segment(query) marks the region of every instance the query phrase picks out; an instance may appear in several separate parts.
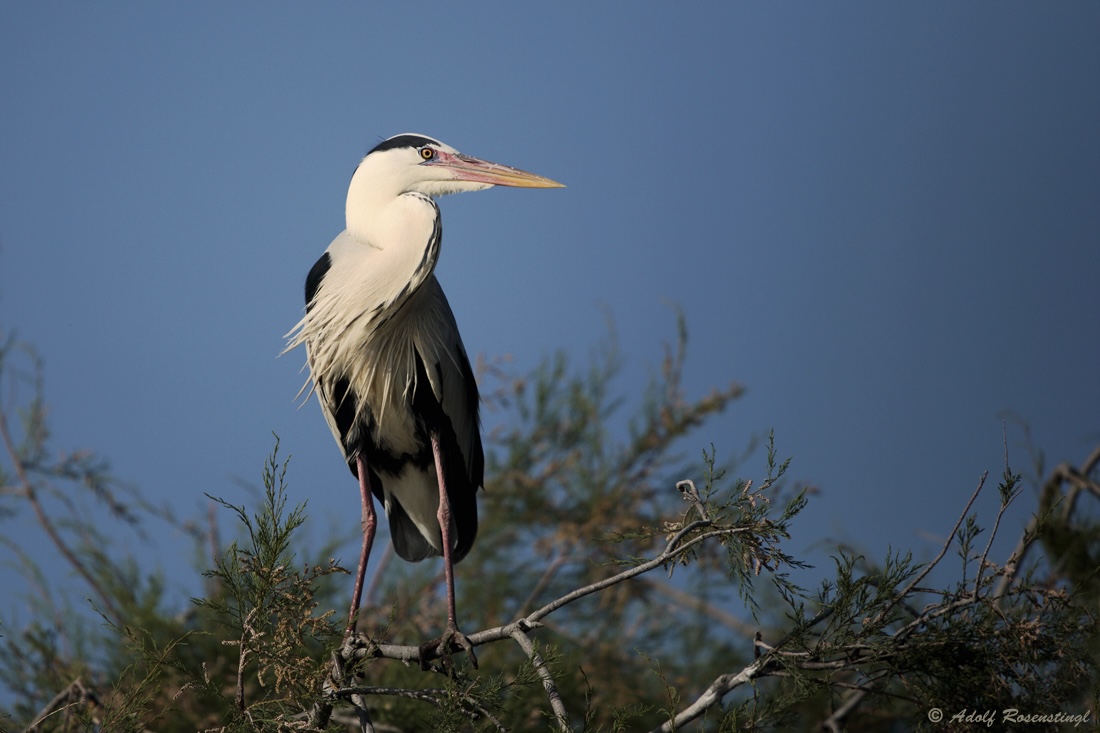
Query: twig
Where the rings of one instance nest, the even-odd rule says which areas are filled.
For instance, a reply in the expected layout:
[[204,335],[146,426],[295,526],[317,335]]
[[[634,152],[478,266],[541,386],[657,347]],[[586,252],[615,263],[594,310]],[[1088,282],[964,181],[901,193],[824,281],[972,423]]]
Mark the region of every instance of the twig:
[[946,554],[955,536],[974,502],[984,486],[989,471],[983,473],[979,480],[978,484],[956,522],[939,553],[906,587],[897,593],[896,597],[879,612],[874,621],[876,625],[920,584],[941,560]]
[[[1054,491],[1061,483],[1070,483],[1073,487],[1066,497],[1066,506],[1062,515],[1067,520],[1081,491],[1088,491],[1100,498],[1100,485],[1088,478],[1100,462],[1100,444],[1088,456],[1079,470],[1068,464],[1061,464],[1054,469],[1044,484],[1044,491]],[[1008,590],[1031,547],[1038,538],[1041,517],[1036,513],[1031,518],[1021,535],[1020,539],[1005,564],[1003,573],[994,589],[993,599],[1004,597]]]
[[[353,679],[353,675],[347,672],[344,660],[352,656],[352,651],[360,646],[360,636],[353,634],[346,634],[343,645],[340,651],[332,655],[332,665],[329,681],[333,695],[347,697],[352,704],[358,725],[361,733],[374,733],[375,729],[367,707],[367,695],[356,690],[346,691]],[[372,646],[368,639],[367,646]]]
[[[1001,506],[997,514],[987,542],[979,561],[974,586],[975,593],[980,592],[984,571],[986,567],[989,553],[994,539],[997,535],[1001,521],[1008,507],[1018,494],[1018,490],[1007,496],[1003,495],[1003,488]],[[1007,438],[1006,431],[1003,438],[1004,446],[1005,479],[1010,480],[1010,471]]]
[[841,733],[845,730],[842,724],[842,722],[847,716],[862,700],[867,694],[869,690],[863,689],[851,690],[839,707],[823,722],[821,727],[833,733]]
[[719,675],[696,700],[673,718],[654,729],[651,733],[672,733],[688,723],[704,714],[710,708],[721,703],[724,696],[737,687],[747,683],[761,675],[772,661],[770,653],[760,657],[737,673]]
[[249,611],[242,623],[242,631],[241,638],[237,643],[239,650],[235,701],[239,710],[244,712],[246,708],[244,693],[244,682],[245,670],[249,653],[249,638],[253,635],[252,622],[259,610],[258,606]]
[[723,528],[700,534],[683,544],[679,544],[689,532],[711,526],[713,522],[705,520],[697,520],[680,529],[668,542],[664,550],[655,558],[601,581],[596,582],[567,594],[531,613],[524,619],[530,623],[535,623],[559,608],[571,602],[662,566],[683,554],[693,547],[713,537],[740,533],[748,530],[740,528]]
[[986,567],[988,555],[990,551],[994,539],[997,535],[1001,521],[1007,509],[1011,503],[1011,497],[1008,502],[1003,502],[996,516],[992,530],[990,532],[989,537],[978,564],[977,573],[974,584],[974,592],[978,593],[981,587],[984,571]]
[[68,685],[50,700],[40,711],[23,733],[31,733],[49,717],[72,707],[84,701],[88,701],[97,704],[95,697],[83,686],[78,678]]
[[[721,703],[724,697],[732,690],[770,672],[783,647],[796,636],[797,630],[791,630],[773,646],[766,645],[757,633],[754,642],[754,662],[738,672],[719,675],[698,698],[677,715],[651,731],[651,733],[671,733],[704,714],[710,708]],[[822,610],[805,624],[805,628],[811,628],[834,614],[834,610],[830,607]],[[839,668],[834,664],[825,664],[823,668]],[[851,661],[845,660],[843,666],[849,665]],[[760,649],[766,650],[762,655]]]
[[702,500],[694,483],[692,480],[683,480],[676,483],[676,488],[682,495],[683,499],[690,502],[696,510],[699,515],[700,519],[707,521],[712,520],[706,508],[705,504]]
[[[438,706],[442,704],[441,699],[450,696],[451,692],[445,689],[438,688],[418,689],[365,686],[350,686],[334,691],[333,695],[340,697],[379,695],[385,695],[418,700],[431,703]],[[502,733],[508,729],[492,714],[468,695],[461,695],[461,700],[475,710],[480,715],[493,724]]]
[[543,685],[551,705],[559,730],[566,733],[571,730],[565,708],[553,678],[549,670],[522,627],[522,624],[516,624],[512,631],[511,636],[517,643],[528,657],[542,680]]
[[211,499],[208,503],[208,521],[209,527],[208,534],[209,546],[211,554],[211,565],[216,567],[220,556],[220,540],[217,521],[216,503]]
[[821,727],[835,733],[840,733],[846,729],[843,725],[843,721],[869,693],[874,693],[914,703],[918,702],[913,698],[888,691],[874,689],[875,684],[891,675],[888,670],[884,670],[861,684],[853,684],[840,681],[832,681],[831,686],[838,688],[847,688],[849,692],[841,703],[823,723]]
[[37,497],[37,492],[26,471],[8,427],[6,416],[0,409],[0,434],[11,459],[24,496],[31,505],[37,520],[55,546],[95,593],[117,624],[122,622],[121,614],[109,596],[100,586],[97,580],[62,538],[43,508]]
[[[550,671],[535,649],[528,633],[542,626],[542,620],[564,606],[580,599],[674,562],[698,546],[715,538],[728,537],[752,531],[754,526],[716,526],[691,483],[680,489],[689,501],[698,501],[700,505],[692,507],[703,517],[682,526],[668,539],[664,547],[655,557],[608,577],[567,593],[511,623],[470,634],[467,639],[474,647],[509,638],[517,642],[531,661],[544,686],[559,730],[569,731],[569,719]],[[751,680],[774,665],[777,649],[794,636],[793,631],[770,651],[739,672],[718,677],[702,696],[659,730],[670,730],[697,717],[719,701],[731,690]],[[367,658],[383,658],[422,664],[438,657],[437,650],[424,650],[416,646],[364,643],[365,637],[355,634],[348,637],[343,648],[335,656],[350,662]],[[310,721],[326,722],[332,710],[316,706]],[[345,697],[355,691],[371,694],[367,688],[346,688],[329,692]],[[831,607],[819,613],[808,625],[814,625],[832,614]]]
[[[513,630],[518,627],[525,631],[542,626],[541,620],[558,609],[579,599],[663,566],[700,544],[715,537],[743,532],[746,528],[721,528],[702,533],[685,542],[684,537],[691,532],[710,526],[710,522],[699,520],[684,527],[671,538],[662,552],[651,560],[604,579],[565,594],[514,622],[467,635],[472,646],[478,646],[512,637]],[[361,645],[347,654],[344,659],[383,658],[406,662],[430,661],[439,657],[435,650],[426,650],[422,657],[420,647],[414,646],[383,644]]]
[[520,606],[516,616],[516,620],[523,617],[528,608],[553,578],[564,564],[569,561],[569,556],[565,553],[558,553],[549,565],[526,599]]

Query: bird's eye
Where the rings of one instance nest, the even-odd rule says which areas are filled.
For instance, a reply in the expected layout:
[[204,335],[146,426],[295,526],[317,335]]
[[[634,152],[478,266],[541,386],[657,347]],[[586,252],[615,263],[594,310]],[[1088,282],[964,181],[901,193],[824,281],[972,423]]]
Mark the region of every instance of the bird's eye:
[[435,150],[429,147],[422,147],[419,152],[422,159],[426,161],[431,160],[435,155]]

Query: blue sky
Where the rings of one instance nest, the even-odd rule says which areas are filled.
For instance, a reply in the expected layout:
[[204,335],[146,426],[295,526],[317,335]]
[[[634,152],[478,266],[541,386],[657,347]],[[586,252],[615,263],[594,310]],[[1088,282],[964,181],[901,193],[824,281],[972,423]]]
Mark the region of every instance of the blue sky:
[[[1100,438],[1100,6],[1095,3],[738,3],[528,4],[63,3],[6,3],[0,13],[0,326],[35,344],[44,358],[55,449],[91,448],[109,457],[115,473],[189,517],[205,512],[204,492],[244,501],[237,478],[255,483],[276,431],[291,454],[294,499],[308,498],[314,523],[354,535],[357,495],[315,404],[297,409],[303,354],[278,358],[284,334],[300,318],[303,276],[342,226],[345,189],[358,159],[381,138],[409,130],[428,134],[472,154],[537,172],[568,184],[558,191],[497,190],[443,200],[445,239],[439,272],[471,353],[510,354],[521,368],[562,347],[583,361],[613,318],[628,362],[623,388],[640,389],[675,330],[669,301],[683,308],[692,334],[686,376],[691,396],[737,379],[748,394],[697,439],[729,456],[774,426],[781,454],[794,456],[791,476],[820,487],[789,549],[798,554],[829,536],[860,544],[877,557],[891,544],[930,557],[983,471],[1002,471],[1002,416],[1009,410],[1026,422],[1050,461],[1080,461]],[[169,532],[132,545],[142,560],[190,578],[191,545]],[[1028,469],[1023,432],[1011,421],[1007,437],[1015,469]],[[17,523],[5,522],[0,529],[21,543],[44,542]],[[1005,531],[1012,540],[1026,519],[1027,495]],[[6,587],[18,588],[7,559],[0,570]],[[997,504],[992,484],[982,508]]]

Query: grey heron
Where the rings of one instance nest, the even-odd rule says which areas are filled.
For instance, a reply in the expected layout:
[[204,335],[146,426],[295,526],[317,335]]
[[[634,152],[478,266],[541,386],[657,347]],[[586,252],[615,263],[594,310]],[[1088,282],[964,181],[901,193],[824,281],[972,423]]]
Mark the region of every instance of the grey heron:
[[477,385],[450,306],[434,274],[441,246],[441,217],[435,198],[446,194],[487,189],[495,185],[536,188],[562,187],[548,178],[464,155],[431,137],[406,133],[383,140],[362,159],[351,180],[346,201],[346,229],[335,238],[308,274],[305,286],[306,314],[288,335],[288,350],[305,344],[311,384],[328,424],[360,489],[363,539],[347,630],[353,632],[376,526],[372,495],[383,503],[394,549],[399,556],[410,562],[443,555],[447,597],[447,626],[442,636],[421,648],[435,647],[442,657],[455,642],[476,662],[469,640],[459,631],[456,618],[453,565],[469,553],[478,529],[476,493],[482,485],[484,466]]

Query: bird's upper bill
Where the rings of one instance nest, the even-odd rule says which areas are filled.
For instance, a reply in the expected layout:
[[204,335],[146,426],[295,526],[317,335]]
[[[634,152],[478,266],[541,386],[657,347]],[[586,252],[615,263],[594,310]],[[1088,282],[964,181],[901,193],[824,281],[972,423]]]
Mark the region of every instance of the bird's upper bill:
[[436,150],[434,157],[420,165],[445,169],[452,172],[455,180],[459,180],[491,185],[534,188],[549,188],[564,187],[564,185],[545,177],[518,169],[458,153]]

